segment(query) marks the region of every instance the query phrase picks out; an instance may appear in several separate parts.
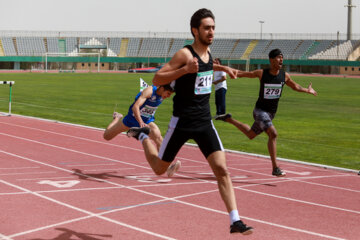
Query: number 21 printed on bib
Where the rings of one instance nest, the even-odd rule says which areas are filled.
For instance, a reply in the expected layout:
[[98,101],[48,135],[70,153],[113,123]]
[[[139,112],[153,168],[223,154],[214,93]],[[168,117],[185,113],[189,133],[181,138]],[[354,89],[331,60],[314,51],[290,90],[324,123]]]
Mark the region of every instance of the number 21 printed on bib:
[[212,85],[213,74],[213,70],[210,71],[197,73],[197,76],[195,82],[195,88],[194,90],[196,95],[209,94],[211,93]]

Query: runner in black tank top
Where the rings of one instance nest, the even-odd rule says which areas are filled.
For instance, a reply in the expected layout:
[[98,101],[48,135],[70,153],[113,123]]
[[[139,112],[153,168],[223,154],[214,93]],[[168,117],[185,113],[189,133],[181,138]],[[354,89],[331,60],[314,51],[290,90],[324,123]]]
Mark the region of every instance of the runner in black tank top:
[[193,56],[198,59],[199,68],[198,73],[185,74],[171,84],[174,88],[176,94],[173,99],[173,116],[179,117],[178,128],[192,128],[203,127],[205,122],[209,124],[211,119],[209,100],[210,96],[213,74],[213,62],[210,52],[209,55],[209,59],[208,63],[204,63],[202,60],[194,50],[192,46],[188,45],[184,47],[189,49]]
[[259,97],[256,103],[256,108],[261,109],[261,110],[275,114],[277,110],[278,106],[278,103],[282,93],[282,89],[285,83],[285,72],[281,69],[278,74],[275,76],[270,73],[270,69],[264,69],[263,72],[262,77],[260,81],[260,86]]
[[146,158],[151,167],[156,174],[160,175],[167,172],[170,177],[178,168],[176,164],[169,165],[174,159],[180,149],[189,139],[193,139],[198,145],[201,151],[212,169],[217,181],[219,192],[229,214],[230,222],[230,233],[234,233],[251,234],[253,229],[242,222],[237,209],[236,199],[231,178],[226,163],[226,157],[223,146],[211,119],[209,100],[212,84],[213,70],[227,72],[231,78],[235,78],[237,70],[217,64],[213,65],[212,57],[209,52],[209,46],[213,41],[215,26],[214,15],[207,9],[199,9],[192,17],[190,22],[191,32],[195,39],[191,46],[186,46],[175,53],[171,60],[162,67],[155,75],[153,81],[153,85],[161,85],[171,83],[175,90],[175,95],[173,101],[173,115],[168,126],[168,129],[159,151],[158,152],[148,137],[148,129],[144,128],[133,128],[128,131],[128,135],[136,138],[142,143]]
[[259,97],[256,103],[255,108],[253,111],[254,122],[250,129],[250,126],[232,118],[227,119],[226,121],[232,124],[245,134],[251,140],[264,131],[265,131],[269,137],[267,145],[273,167],[272,175],[279,177],[287,175],[277,166],[277,150],[276,146],[277,132],[272,122],[273,119],[277,111],[279,100],[281,96],[284,83],[294,90],[300,92],[304,92],[312,94],[316,96],[317,94],[310,84],[308,88],[304,88],[302,87],[291,79],[289,74],[284,72],[281,68],[283,63],[283,55],[279,49],[275,49],[269,52],[270,69],[261,69],[250,72],[239,71],[237,75],[239,77],[256,78],[260,78],[260,86]]

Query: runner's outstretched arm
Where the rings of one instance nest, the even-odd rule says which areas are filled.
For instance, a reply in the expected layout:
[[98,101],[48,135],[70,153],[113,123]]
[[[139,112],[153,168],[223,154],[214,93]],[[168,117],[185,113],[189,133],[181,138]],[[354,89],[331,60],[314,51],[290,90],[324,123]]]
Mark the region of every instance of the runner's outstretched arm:
[[315,96],[317,96],[317,92],[312,88],[312,83],[309,84],[308,88],[304,88],[300,85],[291,79],[290,75],[287,73],[285,74],[286,80],[286,84],[294,90],[299,92],[303,92],[311,94]]
[[237,77],[237,73],[239,70],[233,68],[215,63],[213,65],[213,70],[216,71],[222,71],[227,73],[231,79],[235,79]]
[[261,69],[257,70],[255,70],[250,72],[244,71],[242,71],[238,70],[237,75],[238,78],[244,78],[242,77],[249,78],[257,78],[261,79],[263,72],[263,70]]

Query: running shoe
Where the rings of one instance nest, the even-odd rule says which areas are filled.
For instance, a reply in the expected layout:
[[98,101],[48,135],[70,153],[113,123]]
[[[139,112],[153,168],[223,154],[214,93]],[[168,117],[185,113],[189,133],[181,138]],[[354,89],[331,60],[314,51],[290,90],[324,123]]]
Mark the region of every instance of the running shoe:
[[177,172],[181,165],[181,163],[179,160],[177,161],[176,162],[171,164],[168,168],[166,172],[167,172],[167,176],[170,177],[171,177]]
[[113,119],[118,118],[122,118],[123,116],[121,113],[115,112],[113,114]]
[[217,115],[213,118],[216,120],[219,120],[226,121],[226,119],[230,118],[233,116],[229,113],[225,114],[219,115]]
[[278,167],[277,166],[274,170],[273,168],[272,175],[278,177],[282,177],[286,176],[286,173],[283,171]]
[[144,134],[149,135],[150,131],[150,128],[146,127],[141,128],[137,127],[134,127],[130,128],[127,132],[127,136],[129,137],[133,137],[137,139],[138,141],[140,133],[146,133]]
[[245,224],[240,220],[235,222],[230,226],[230,232],[231,234],[236,233],[240,233],[244,235],[247,235],[252,234],[253,230],[253,228]]

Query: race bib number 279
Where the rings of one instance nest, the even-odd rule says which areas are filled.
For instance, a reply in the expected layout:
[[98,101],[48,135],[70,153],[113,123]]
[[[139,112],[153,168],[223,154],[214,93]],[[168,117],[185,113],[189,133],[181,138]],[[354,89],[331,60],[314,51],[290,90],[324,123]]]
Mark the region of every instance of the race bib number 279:
[[275,99],[280,98],[282,89],[282,85],[280,84],[264,84],[264,98],[267,99]]
[[197,75],[195,83],[195,93],[196,95],[209,94],[211,93],[212,85],[213,74],[213,70],[210,71],[197,73]]

